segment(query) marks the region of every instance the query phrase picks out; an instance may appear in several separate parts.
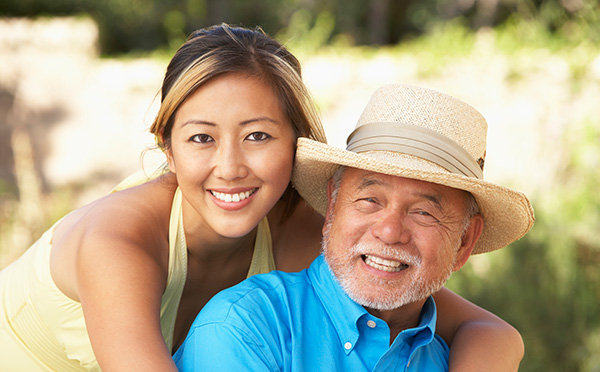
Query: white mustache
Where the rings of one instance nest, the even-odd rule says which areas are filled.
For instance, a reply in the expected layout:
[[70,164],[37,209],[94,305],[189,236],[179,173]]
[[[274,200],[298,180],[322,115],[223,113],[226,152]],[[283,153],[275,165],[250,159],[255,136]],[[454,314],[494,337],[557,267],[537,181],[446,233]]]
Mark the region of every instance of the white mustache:
[[350,252],[357,255],[375,255],[389,260],[393,260],[401,262],[410,266],[420,267],[423,264],[420,256],[412,254],[404,250],[390,247],[386,245],[378,244],[358,243],[350,248]]

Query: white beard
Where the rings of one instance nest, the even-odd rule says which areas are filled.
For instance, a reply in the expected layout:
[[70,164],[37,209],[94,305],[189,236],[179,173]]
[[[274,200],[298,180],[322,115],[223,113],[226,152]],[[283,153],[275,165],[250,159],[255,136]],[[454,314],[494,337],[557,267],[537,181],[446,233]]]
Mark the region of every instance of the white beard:
[[440,289],[445,283],[453,272],[453,264],[448,265],[446,269],[442,271],[433,279],[428,279],[421,275],[413,275],[411,284],[407,286],[405,281],[401,283],[396,283],[372,276],[362,276],[362,283],[354,271],[353,259],[368,253],[379,253],[385,256],[408,264],[413,269],[418,269],[421,265],[421,258],[404,250],[395,249],[385,245],[369,245],[360,243],[353,246],[343,253],[335,255],[329,250],[330,230],[334,218],[330,218],[326,226],[322,243],[322,248],[326,260],[335,277],[343,289],[352,300],[365,307],[384,311],[396,309],[408,304],[425,299]]

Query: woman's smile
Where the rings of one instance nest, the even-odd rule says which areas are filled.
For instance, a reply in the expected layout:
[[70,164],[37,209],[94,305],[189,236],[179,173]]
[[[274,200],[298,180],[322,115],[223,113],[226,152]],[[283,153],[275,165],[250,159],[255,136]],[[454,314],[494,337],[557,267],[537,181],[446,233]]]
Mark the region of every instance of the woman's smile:
[[224,210],[229,211],[235,211],[240,210],[244,208],[250,204],[253,197],[259,189],[258,186],[257,188],[253,188],[242,191],[236,191],[222,192],[214,190],[209,190],[209,194],[211,195],[214,202],[218,207]]
[[236,202],[242,201],[248,198],[256,192],[259,188],[255,188],[248,191],[238,192],[232,193],[222,192],[218,192],[213,190],[209,190],[212,195],[216,198],[227,203]]

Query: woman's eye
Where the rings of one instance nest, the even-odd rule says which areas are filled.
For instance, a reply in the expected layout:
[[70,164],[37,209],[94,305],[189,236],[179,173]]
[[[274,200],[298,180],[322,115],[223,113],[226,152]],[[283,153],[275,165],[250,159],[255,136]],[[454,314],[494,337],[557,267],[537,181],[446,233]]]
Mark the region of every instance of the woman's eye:
[[189,139],[193,142],[202,143],[206,143],[211,142],[213,141],[212,137],[206,134],[198,134],[193,136]]
[[263,141],[268,139],[272,137],[266,133],[262,132],[253,132],[247,136],[247,139],[251,141]]

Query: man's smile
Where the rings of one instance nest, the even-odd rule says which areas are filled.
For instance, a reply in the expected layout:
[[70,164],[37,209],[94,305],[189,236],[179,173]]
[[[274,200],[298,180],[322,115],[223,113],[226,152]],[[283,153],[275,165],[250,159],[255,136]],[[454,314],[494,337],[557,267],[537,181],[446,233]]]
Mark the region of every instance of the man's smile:
[[363,255],[362,257],[365,263],[369,266],[382,271],[391,272],[398,272],[403,270],[409,267],[409,265],[405,263],[398,261],[387,260],[379,257],[368,255]]

